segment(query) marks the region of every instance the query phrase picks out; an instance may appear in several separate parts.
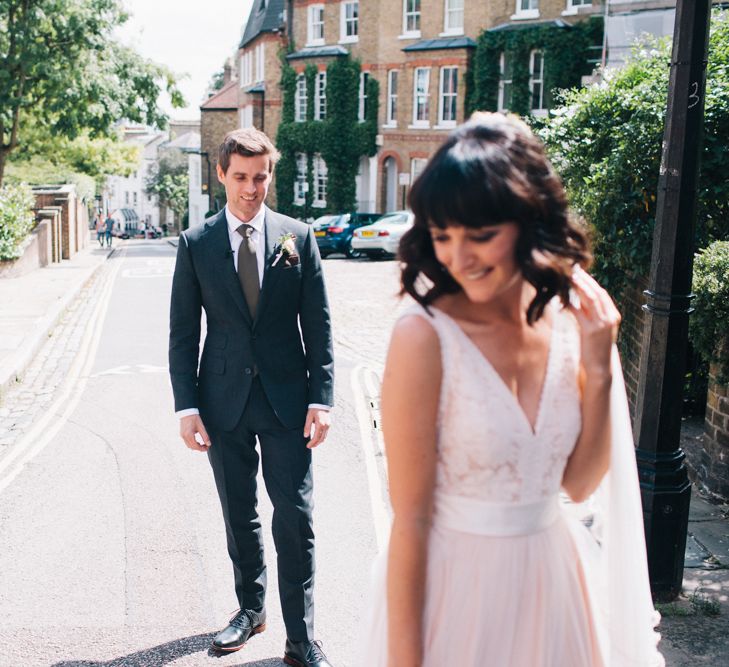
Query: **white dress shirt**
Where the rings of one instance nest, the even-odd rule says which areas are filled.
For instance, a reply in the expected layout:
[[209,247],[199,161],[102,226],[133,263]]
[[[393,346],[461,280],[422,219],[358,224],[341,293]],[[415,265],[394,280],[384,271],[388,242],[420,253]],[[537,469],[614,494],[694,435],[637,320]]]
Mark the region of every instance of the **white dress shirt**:
[[[226,204],[225,212],[231,248],[233,255],[234,268],[237,273],[238,259],[238,252],[244,237],[237,230],[241,224],[248,224],[254,228],[250,238],[256,246],[256,252],[260,288],[262,286],[265,260],[265,233],[264,229],[265,207],[262,206],[258,213],[246,223],[234,216]],[[199,414],[199,410],[195,408],[189,408],[175,412],[178,418]],[[311,404],[307,407],[317,409],[330,410],[331,406],[319,404]]]

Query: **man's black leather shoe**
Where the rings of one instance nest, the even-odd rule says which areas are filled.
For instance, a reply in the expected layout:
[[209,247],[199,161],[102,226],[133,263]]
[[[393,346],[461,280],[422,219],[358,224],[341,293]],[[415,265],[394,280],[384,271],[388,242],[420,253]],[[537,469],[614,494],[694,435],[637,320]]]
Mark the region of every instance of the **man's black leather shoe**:
[[321,647],[321,643],[317,641],[311,641],[293,642],[287,638],[286,643],[284,661],[287,665],[294,667],[332,667]]
[[222,651],[235,651],[241,649],[252,635],[260,633],[264,631],[266,627],[266,619],[265,610],[260,612],[242,609],[232,618],[231,618],[227,627],[217,634],[212,643],[213,650]]

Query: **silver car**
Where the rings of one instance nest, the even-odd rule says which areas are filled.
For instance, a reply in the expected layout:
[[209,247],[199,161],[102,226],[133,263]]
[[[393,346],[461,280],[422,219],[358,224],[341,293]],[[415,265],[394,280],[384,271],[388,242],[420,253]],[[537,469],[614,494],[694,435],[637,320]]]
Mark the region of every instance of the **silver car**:
[[371,258],[378,257],[391,257],[396,255],[401,237],[413,226],[415,216],[409,211],[403,210],[386,214],[374,223],[355,230],[350,244],[354,250]]

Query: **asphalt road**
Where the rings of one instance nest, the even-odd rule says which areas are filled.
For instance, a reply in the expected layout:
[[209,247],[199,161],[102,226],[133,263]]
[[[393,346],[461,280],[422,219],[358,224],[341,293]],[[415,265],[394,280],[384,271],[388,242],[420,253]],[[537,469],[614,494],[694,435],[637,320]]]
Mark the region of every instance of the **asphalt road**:
[[[226,553],[222,518],[206,456],[188,450],[178,438],[167,371],[167,315],[175,249],[163,241],[131,242],[111,259],[110,276],[97,321],[88,321],[91,334],[78,378],[69,376],[68,394],[62,396],[64,417],[54,418],[39,438],[38,452],[0,492],[0,661],[2,667],[93,665],[117,666],[168,665],[243,665],[270,667],[281,665],[285,638],[276,588],[274,549],[270,535],[270,506],[261,483],[260,505],[269,565],[268,629],[239,652],[221,657],[208,653],[210,639],[236,609],[231,567]],[[370,427],[377,417],[376,386],[390,328],[398,310],[396,268],[393,262],[348,261],[334,258],[324,261],[335,325],[337,377],[334,425],[328,441],[315,452],[315,524],[317,536],[316,633],[335,667],[352,665],[372,560],[384,536],[384,488],[377,432]]]

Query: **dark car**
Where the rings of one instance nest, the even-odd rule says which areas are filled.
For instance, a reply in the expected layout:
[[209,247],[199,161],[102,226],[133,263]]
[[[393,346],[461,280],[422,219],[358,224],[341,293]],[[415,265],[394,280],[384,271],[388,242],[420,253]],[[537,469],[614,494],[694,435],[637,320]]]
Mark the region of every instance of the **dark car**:
[[322,257],[335,253],[341,253],[350,258],[360,257],[360,253],[352,248],[351,241],[355,229],[372,223],[381,217],[381,214],[373,213],[348,213],[342,214],[325,215],[317,219],[312,223],[317,243]]

